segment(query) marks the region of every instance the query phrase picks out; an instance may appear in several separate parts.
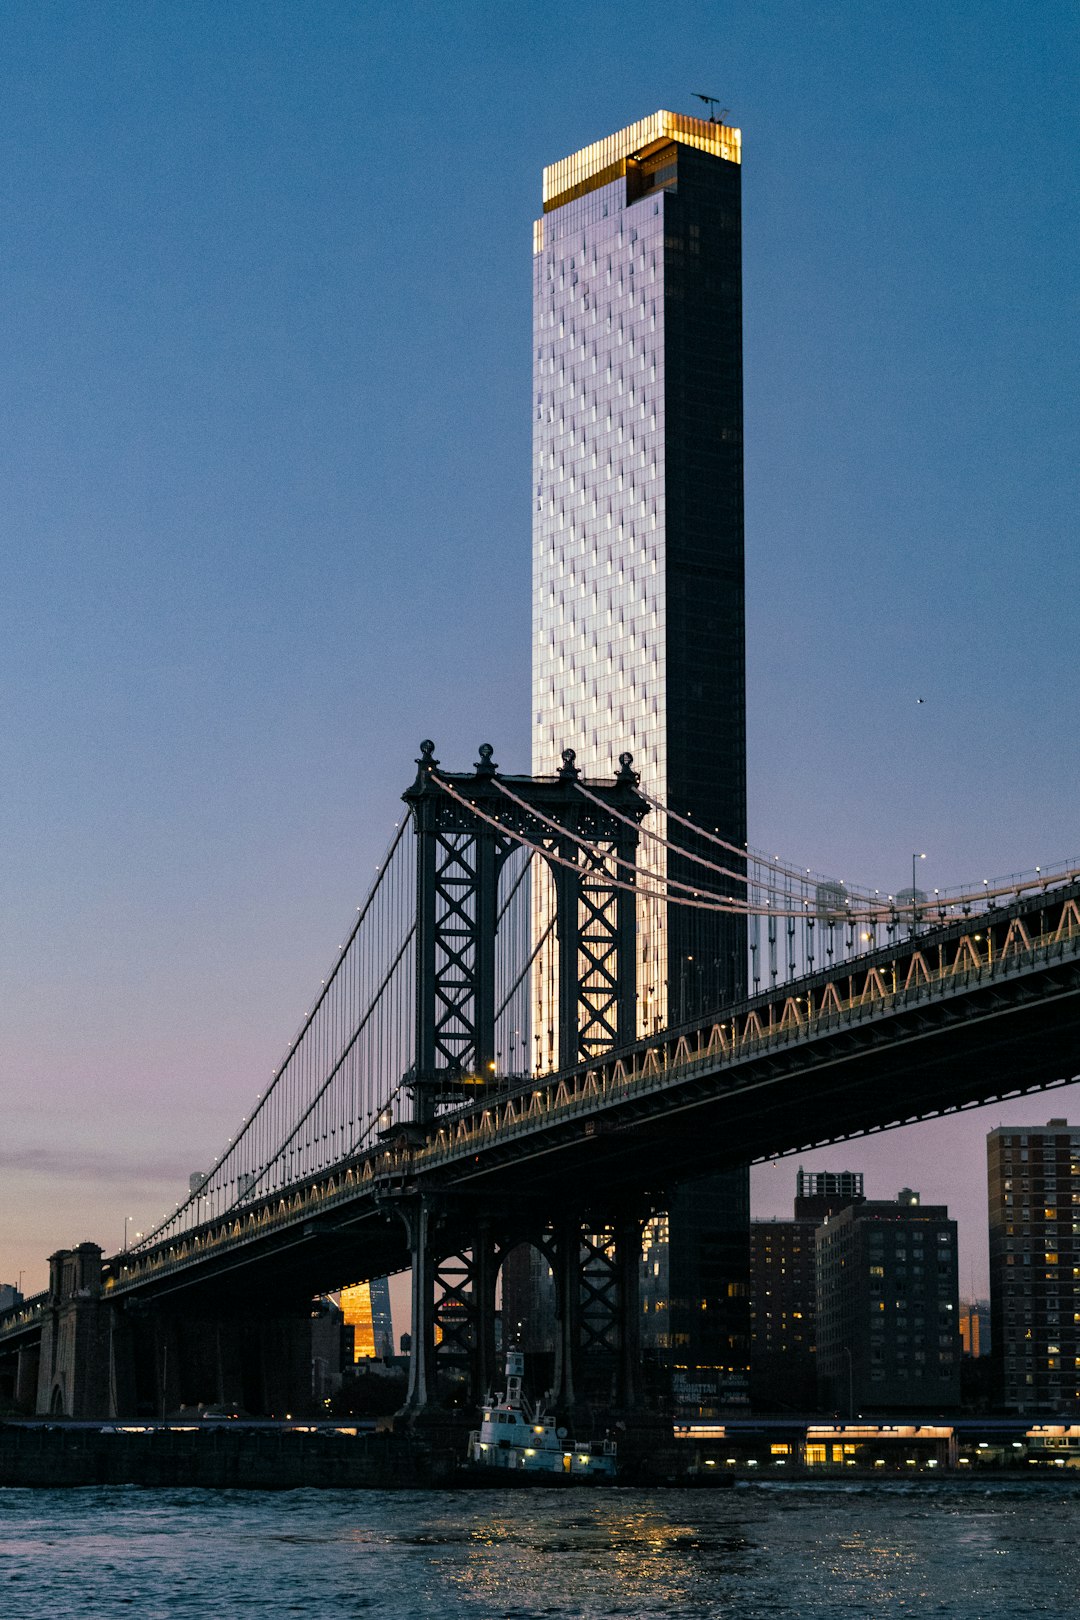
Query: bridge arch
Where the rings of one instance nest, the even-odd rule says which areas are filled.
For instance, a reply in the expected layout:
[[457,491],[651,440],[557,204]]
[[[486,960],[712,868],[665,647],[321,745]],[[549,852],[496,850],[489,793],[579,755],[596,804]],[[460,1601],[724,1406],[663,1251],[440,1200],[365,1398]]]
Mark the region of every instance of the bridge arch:
[[512,1346],[520,1337],[530,1353],[553,1355],[556,1339],[554,1261],[549,1234],[523,1237],[505,1248],[500,1257],[498,1269],[502,1294],[503,1346]]

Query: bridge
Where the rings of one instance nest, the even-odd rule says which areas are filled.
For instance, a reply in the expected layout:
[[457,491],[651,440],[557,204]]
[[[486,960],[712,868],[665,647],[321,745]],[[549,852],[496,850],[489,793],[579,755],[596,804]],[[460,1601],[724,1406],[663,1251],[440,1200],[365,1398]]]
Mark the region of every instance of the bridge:
[[[317,1293],[411,1267],[413,1316],[408,1411],[422,1413],[438,1399],[440,1365],[458,1368],[474,1401],[493,1383],[496,1282],[503,1258],[524,1241],[546,1254],[557,1282],[556,1400],[569,1411],[586,1398],[629,1411],[639,1399],[638,1272],[642,1224],[681,1180],[1069,1082],[1080,1037],[1080,868],[1063,867],[955,893],[879,895],[737,847],[644,793],[627,754],[610,781],[582,780],[569,750],[556,777],[505,776],[486,744],[472,773],[446,773],[425,742],[400,822],[372,889],[280,1068],[200,1188],[136,1248],[105,1260],[93,1244],[53,1256],[49,1290],[0,1317],[0,1356],[25,1407],[80,1416],[165,1411],[196,1398],[282,1411],[309,1380],[300,1330]],[[664,933],[654,922],[669,905],[690,908],[715,952],[717,918],[744,943],[745,967],[718,955],[674,965],[650,959]],[[680,982],[674,1010],[654,988]]]

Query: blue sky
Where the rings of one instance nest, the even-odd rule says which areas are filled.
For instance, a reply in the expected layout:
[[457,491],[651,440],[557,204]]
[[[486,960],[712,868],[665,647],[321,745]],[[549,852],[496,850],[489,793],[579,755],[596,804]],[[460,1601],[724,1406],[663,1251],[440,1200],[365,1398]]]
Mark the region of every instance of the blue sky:
[[[695,112],[694,90],[716,94],[743,131],[751,840],[817,869],[895,889],[926,849],[925,882],[942,886],[1080,855],[1075,733],[1077,557],[1077,15],[1072,4],[684,3],[515,6],[235,1],[174,7],[10,1],[0,13],[0,766],[0,1278],[40,1284],[49,1248],[91,1236],[111,1248],[170,1204],[238,1124],[293,1032],[387,841],[421,736],[457,769],[489,738],[507,769],[528,765],[530,238],[544,164],[659,107]],[[983,1135],[997,1111],[825,1157],[866,1169],[875,1193],[910,1182],[958,1207],[978,1265]],[[759,1209],[788,1206],[792,1165],[755,1176]],[[1019,1108],[1034,1121],[1068,1110],[1061,1094]]]

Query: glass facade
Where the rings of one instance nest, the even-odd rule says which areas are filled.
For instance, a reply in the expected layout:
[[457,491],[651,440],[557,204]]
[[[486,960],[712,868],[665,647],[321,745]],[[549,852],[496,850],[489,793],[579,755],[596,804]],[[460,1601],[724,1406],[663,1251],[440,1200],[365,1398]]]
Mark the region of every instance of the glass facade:
[[[534,231],[533,422],[533,772],[557,771],[563,750],[573,748],[584,774],[611,777],[623,749],[632,752],[645,791],[742,846],[746,838],[741,327],[740,140],[727,126],[660,112],[545,170],[544,215]],[[744,1389],[749,1338],[746,1177],[742,1172],[675,1195],[670,1213],[671,1289],[667,1328],[689,1388],[718,1383]],[[722,1005],[746,991],[746,941],[743,921],[645,899],[639,903],[638,1026],[642,1033]],[[558,1050],[554,963],[541,951],[534,979],[534,1038],[538,1068],[553,1068]],[[647,819],[639,857],[649,871],[692,884],[702,870],[647,836],[667,834],[661,811]],[[547,929],[553,901],[543,875],[536,884],[535,938]]]
[[[620,160],[623,173],[586,191],[581,165],[570,159],[546,172],[577,176],[570,197],[538,221],[534,259],[533,638],[533,771],[552,773],[569,746],[586,774],[609,776],[624,748],[632,752],[646,790],[742,845],[746,838],[741,335],[740,168],[716,133],[716,153],[662,138],[643,154]],[[741,993],[746,983],[743,925],[707,913],[641,903],[638,1026],[643,1033]],[[546,989],[553,975],[537,973],[537,1057],[544,1068],[556,1061],[556,1013]],[[641,862],[659,875],[667,871],[667,851],[646,834]],[[701,874],[693,863],[674,857],[670,875],[685,883]],[[700,142],[726,127],[682,118]],[[538,884],[539,927],[546,923],[548,900]],[[663,816],[651,816],[647,831],[664,836]],[[674,115],[660,115],[631,128],[638,132]]]

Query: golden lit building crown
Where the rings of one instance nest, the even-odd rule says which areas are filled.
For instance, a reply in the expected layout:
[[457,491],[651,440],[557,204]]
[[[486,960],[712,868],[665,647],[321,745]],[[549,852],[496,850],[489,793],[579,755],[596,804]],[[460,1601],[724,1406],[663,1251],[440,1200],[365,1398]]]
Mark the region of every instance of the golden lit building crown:
[[741,131],[716,121],[705,120],[661,110],[545,168],[543,172],[543,207],[545,213],[579,196],[621,177],[626,171],[627,161],[647,156],[652,149],[674,141],[715,155],[737,164],[741,162]]

